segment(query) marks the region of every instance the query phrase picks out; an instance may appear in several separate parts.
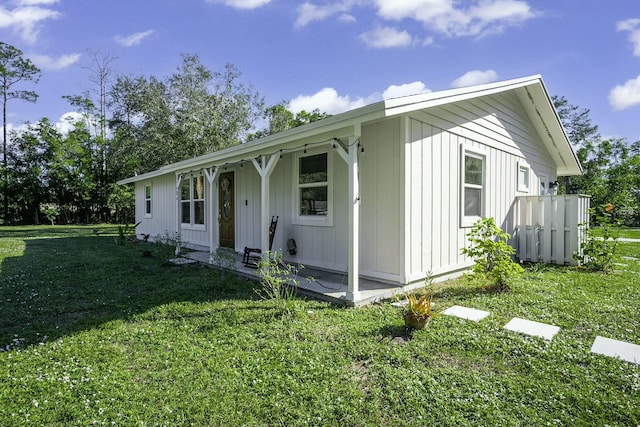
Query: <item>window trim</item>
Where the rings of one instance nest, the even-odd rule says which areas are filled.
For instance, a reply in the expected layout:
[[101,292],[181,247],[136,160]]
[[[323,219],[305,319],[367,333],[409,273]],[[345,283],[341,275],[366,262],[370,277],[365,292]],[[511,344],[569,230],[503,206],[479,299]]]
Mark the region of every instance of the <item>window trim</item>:
[[[206,202],[207,192],[207,181],[202,173],[183,177],[180,187],[180,214],[181,228],[201,231],[206,230],[207,206]],[[200,199],[195,198],[193,181],[198,178],[202,178],[204,189],[203,194],[204,198]],[[203,207],[204,217],[203,224],[199,224],[195,223],[195,202],[203,202]],[[182,222],[182,207],[184,203],[189,203],[190,215],[190,222]],[[182,188],[188,181],[189,185],[189,199],[182,199]]]
[[[528,163],[521,160],[517,161],[517,191],[520,192],[528,193],[531,187],[531,169]],[[526,182],[521,182],[521,171],[526,171]]]
[[[153,187],[151,183],[149,183],[144,185],[143,193],[144,201],[144,218],[152,218],[153,206]],[[149,194],[147,194],[147,189],[149,189]]]
[[[292,224],[296,225],[333,227],[334,205],[334,199],[333,188],[334,184],[333,167],[333,152],[325,148],[318,149],[309,149],[304,152],[298,152],[293,154],[292,191],[293,199],[292,208]],[[300,198],[299,196],[301,188],[309,187],[310,185],[300,184],[300,159],[311,156],[319,155],[326,154],[327,158],[327,179],[326,184],[327,188],[327,216],[307,215],[300,215]],[[317,186],[324,186],[325,183],[313,183]]]
[[[486,216],[487,179],[488,161],[488,152],[482,148],[476,147],[471,147],[461,144],[461,153],[460,188],[460,224],[461,228],[465,228],[472,227],[476,221]],[[472,184],[467,184],[465,181],[466,156],[482,160],[482,185]],[[466,215],[465,210],[465,190],[468,188],[481,189],[480,216],[472,215]]]

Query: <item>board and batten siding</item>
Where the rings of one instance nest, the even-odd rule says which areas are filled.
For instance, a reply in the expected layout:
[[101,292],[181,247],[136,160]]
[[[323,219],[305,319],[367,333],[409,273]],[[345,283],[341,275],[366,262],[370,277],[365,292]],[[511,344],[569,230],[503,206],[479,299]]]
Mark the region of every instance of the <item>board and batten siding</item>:
[[[516,95],[501,94],[411,113],[405,123],[405,218],[406,283],[412,283],[423,279],[427,274],[444,275],[469,267],[472,262],[459,253],[466,243],[466,235],[471,228],[461,226],[461,173],[463,149],[478,150],[486,155],[484,216],[495,218],[497,224],[508,233],[513,234],[515,225],[514,198],[519,195],[538,195],[540,190],[540,176],[551,181],[556,179],[553,162],[540,141]],[[519,163],[527,164],[531,168],[528,192],[518,191],[517,176]]]
[[[176,217],[177,213],[176,196],[176,178],[174,174],[168,174],[155,177],[149,180],[136,183],[136,222],[141,222],[136,229],[136,235],[149,234],[154,241],[159,237],[171,235],[176,232]],[[200,249],[208,248],[209,244],[208,229],[210,222],[210,214],[208,206],[208,199],[210,195],[210,188],[205,178],[205,229],[190,229],[186,227],[181,227],[181,237],[184,245]],[[152,186],[152,212],[150,216],[145,216],[145,188],[148,184]]]
[[361,202],[360,211],[360,265],[361,275],[401,283],[403,275],[403,269],[401,243],[402,239],[403,191],[402,167],[401,118],[393,118],[362,127],[361,143],[366,152],[359,157],[360,197]]
[[[176,200],[175,175],[172,174],[155,177],[147,181],[143,181],[135,183],[136,201],[136,223],[141,222],[136,229],[137,235],[144,234],[148,234],[153,238],[160,235],[164,235],[176,232]],[[145,186],[151,185],[152,190],[151,201],[152,207],[150,216],[145,216]]]

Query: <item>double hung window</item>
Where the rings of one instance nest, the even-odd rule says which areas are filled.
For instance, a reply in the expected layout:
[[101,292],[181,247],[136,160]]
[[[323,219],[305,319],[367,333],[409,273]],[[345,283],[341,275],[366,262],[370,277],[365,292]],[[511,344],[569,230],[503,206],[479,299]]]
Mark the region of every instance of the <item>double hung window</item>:
[[294,223],[309,225],[332,225],[332,169],[331,156],[326,152],[306,155],[302,154],[296,157],[294,176]]
[[204,227],[205,221],[205,184],[204,177],[200,175],[194,177],[184,178],[181,185],[181,221],[183,225],[198,227]]
[[461,197],[461,224],[463,227],[472,226],[473,223],[484,216],[484,210],[486,194],[485,182],[486,156],[481,153],[463,149],[462,170],[462,175],[461,180],[462,184]]

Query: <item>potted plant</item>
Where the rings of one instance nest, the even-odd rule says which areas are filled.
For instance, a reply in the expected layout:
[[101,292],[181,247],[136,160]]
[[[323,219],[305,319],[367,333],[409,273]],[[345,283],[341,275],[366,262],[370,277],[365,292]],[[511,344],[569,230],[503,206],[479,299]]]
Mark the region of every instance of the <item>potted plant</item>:
[[414,329],[422,329],[430,322],[431,318],[435,317],[441,314],[438,310],[435,310],[431,291],[427,290],[425,294],[419,297],[413,294],[406,294],[406,302],[403,306],[403,314],[406,327]]

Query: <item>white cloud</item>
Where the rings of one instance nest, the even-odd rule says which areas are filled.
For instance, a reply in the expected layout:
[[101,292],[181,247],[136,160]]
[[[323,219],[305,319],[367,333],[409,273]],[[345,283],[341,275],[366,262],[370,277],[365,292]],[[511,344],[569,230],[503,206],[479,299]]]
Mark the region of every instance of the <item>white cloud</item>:
[[67,54],[56,58],[46,55],[34,54],[30,54],[29,57],[33,62],[37,66],[42,69],[49,70],[60,70],[68,67],[78,62],[82,54],[76,53],[71,54]]
[[640,18],[635,18],[617,22],[616,27],[618,31],[629,31],[628,39],[632,44],[634,48],[633,54],[636,56],[640,56]]
[[353,16],[346,14],[353,6],[353,1],[343,1],[345,2],[334,3],[323,5],[315,5],[309,2],[305,2],[297,7],[298,16],[295,25],[297,27],[303,27],[314,21],[321,21],[340,13],[340,19],[344,22],[345,17],[349,17],[355,20]]
[[290,111],[297,113],[303,110],[308,111],[312,111],[316,109],[331,114],[338,114],[350,110],[361,107],[367,104],[367,100],[364,98],[351,99],[348,95],[344,96],[340,96],[334,88],[325,88],[312,95],[300,95],[290,101],[288,106]]
[[17,34],[26,43],[32,45],[37,43],[41,24],[43,21],[60,18],[61,13],[49,8],[37,6],[39,4],[43,4],[50,5],[56,2],[38,1],[32,0],[30,1],[23,1],[19,3],[18,7],[10,10],[0,6],[0,29],[8,29]]
[[398,47],[404,47],[412,45],[414,41],[413,37],[408,32],[404,30],[401,31],[395,28],[389,27],[383,27],[371,30],[360,35],[360,39],[369,47],[378,49]]
[[616,110],[623,110],[640,104],[640,74],[637,78],[628,80],[625,84],[614,87],[609,94],[609,104]]
[[496,81],[498,78],[498,74],[493,70],[487,70],[483,71],[479,70],[473,70],[466,73],[452,82],[451,86],[455,88],[470,86],[488,83]]
[[114,39],[120,44],[125,47],[130,47],[138,45],[145,39],[154,34],[155,30],[148,30],[146,31],[134,33],[128,36],[116,36]]
[[424,83],[417,81],[410,83],[390,86],[386,89],[381,94],[377,92],[365,97],[359,97],[353,98],[348,95],[341,96],[334,88],[325,88],[311,95],[300,95],[290,101],[287,108],[292,112],[297,113],[303,110],[310,111],[317,110],[331,114],[337,114],[354,109],[359,108],[386,99],[421,93],[431,92]]
[[221,3],[228,6],[238,9],[255,9],[263,6],[269,4],[272,0],[206,0],[210,3]]
[[426,86],[423,82],[418,81],[414,82],[400,85],[392,85],[387,88],[382,94],[383,99],[387,99],[396,98],[404,96],[430,92],[432,91],[426,87]]
[[520,0],[478,0],[466,9],[459,7],[459,3],[452,0],[406,0],[401,2],[396,0],[376,0],[377,10],[378,15],[384,19],[398,21],[409,19],[422,23],[427,30],[447,36],[453,37],[470,36],[480,36],[488,34],[501,32],[509,26],[514,26],[538,16],[537,12],[533,11],[527,2]]
[[59,2],[59,0],[15,0],[14,3],[20,6],[43,5],[50,5],[55,4]]

